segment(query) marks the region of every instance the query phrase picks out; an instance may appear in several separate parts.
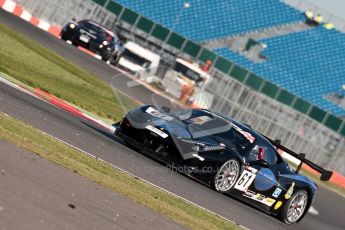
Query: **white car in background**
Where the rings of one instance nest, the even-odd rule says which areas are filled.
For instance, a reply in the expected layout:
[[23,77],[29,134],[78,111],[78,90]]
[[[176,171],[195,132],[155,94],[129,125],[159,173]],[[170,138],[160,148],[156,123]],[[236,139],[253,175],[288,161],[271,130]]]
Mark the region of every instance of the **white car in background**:
[[125,70],[130,73],[139,77],[144,75],[147,76],[154,75],[159,65],[161,59],[159,55],[135,43],[131,41],[127,41],[124,46],[124,48],[120,56],[115,57],[110,62],[120,68]]

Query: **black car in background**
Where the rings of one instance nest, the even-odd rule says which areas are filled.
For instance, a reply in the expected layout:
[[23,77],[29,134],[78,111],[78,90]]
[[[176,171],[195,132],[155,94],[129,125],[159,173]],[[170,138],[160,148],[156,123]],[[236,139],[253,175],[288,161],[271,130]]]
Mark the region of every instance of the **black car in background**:
[[[165,107],[160,108],[152,105],[144,105],[128,112],[121,121],[113,125],[116,130],[115,135],[121,138],[125,144],[162,163],[177,171],[188,175],[209,185],[218,192],[226,193],[252,205],[270,214],[277,216],[288,225],[300,221],[304,216],[315,199],[318,188],[315,182],[299,173],[302,164],[306,164],[315,170],[321,173],[321,180],[326,181],[332,176],[332,172],[326,170],[305,158],[305,154],[298,154],[281,145],[279,140],[274,141],[249,127],[222,114],[202,109],[194,109],[171,112],[169,108]],[[300,165],[293,171],[278,153],[279,149],[300,160]]]
[[101,56],[103,61],[108,61],[110,57],[116,49],[116,46],[119,41],[115,33],[111,31],[99,24],[91,20],[82,20],[78,22],[75,21],[67,23],[61,31],[60,34],[61,39],[67,41],[67,40],[71,41],[73,45],[83,47]]

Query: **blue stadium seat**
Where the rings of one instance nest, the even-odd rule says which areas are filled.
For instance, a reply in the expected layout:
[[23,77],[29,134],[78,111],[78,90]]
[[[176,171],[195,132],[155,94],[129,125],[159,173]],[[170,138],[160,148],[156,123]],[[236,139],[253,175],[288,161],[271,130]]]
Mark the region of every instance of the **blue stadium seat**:
[[190,6],[187,10],[182,8],[186,0],[151,0],[147,1],[137,0],[117,0],[116,2],[137,12],[164,26],[173,29],[183,36],[196,42],[203,42],[242,33],[271,27],[298,21],[304,20],[302,13],[282,2],[278,0],[189,0]]
[[276,37],[259,41],[266,44],[267,48],[261,52],[268,59],[265,62],[256,64],[245,57],[234,52],[227,48],[215,49],[214,51],[220,55],[231,60],[253,72],[282,87],[294,94],[301,97],[315,105],[338,116],[345,116],[345,109],[327,100],[326,96],[334,92],[339,91],[340,87],[345,83],[345,70],[344,66],[345,54],[345,35],[337,30],[328,30],[322,27],[318,27],[305,31]]
[[[345,35],[336,30],[327,30],[321,26],[309,30],[262,40],[268,47],[261,53],[269,59],[262,63],[255,63],[227,48],[214,49],[216,53],[244,67],[254,73],[286,89],[292,93],[338,116],[345,116],[345,109],[325,99],[326,95],[337,91],[345,82],[345,70],[342,66],[345,59]],[[217,39],[221,39],[229,36],[305,20],[301,12],[278,0],[159,0],[115,0],[120,4],[137,12],[166,27],[174,30],[183,36],[196,42],[204,42]],[[187,9],[182,8],[185,2],[189,2],[191,6]]]

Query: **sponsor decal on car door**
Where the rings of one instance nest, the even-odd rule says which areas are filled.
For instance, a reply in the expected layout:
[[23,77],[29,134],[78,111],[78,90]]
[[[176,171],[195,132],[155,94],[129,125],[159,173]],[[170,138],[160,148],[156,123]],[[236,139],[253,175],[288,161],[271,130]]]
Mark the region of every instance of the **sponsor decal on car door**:
[[270,169],[266,168],[261,168],[260,170],[247,166],[243,171],[241,175],[235,185],[235,189],[242,191],[244,196],[250,199],[254,200],[263,204],[271,207],[275,202],[278,197],[279,197],[283,190],[279,186],[279,184],[275,178],[274,174]]

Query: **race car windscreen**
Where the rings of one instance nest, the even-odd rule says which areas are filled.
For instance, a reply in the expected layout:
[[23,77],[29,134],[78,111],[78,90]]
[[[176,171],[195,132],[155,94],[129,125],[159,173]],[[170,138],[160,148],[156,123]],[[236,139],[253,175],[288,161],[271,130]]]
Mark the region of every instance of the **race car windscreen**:
[[244,154],[248,150],[255,139],[249,133],[245,132],[237,126],[227,120],[212,114],[203,111],[197,110],[188,110],[177,113],[178,118],[186,124],[191,135],[193,140],[207,143],[210,142],[210,139],[214,139],[218,142],[225,145],[229,148],[234,149],[240,153],[240,154]]
[[105,33],[105,40],[111,43],[114,43],[115,42],[115,38],[110,34],[109,33]]
[[104,33],[105,31],[103,29],[96,25],[86,20],[83,20],[78,23],[79,26],[87,28],[91,30],[96,33]]
[[90,31],[88,32],[95,34],[100,37],[101,37],[105,38],[102,40],[107,40],[107,38],[109,34],[102,28],[95,24],[91,22],[86,20],[81,20],[83,21],[78,22],[78,25]]

